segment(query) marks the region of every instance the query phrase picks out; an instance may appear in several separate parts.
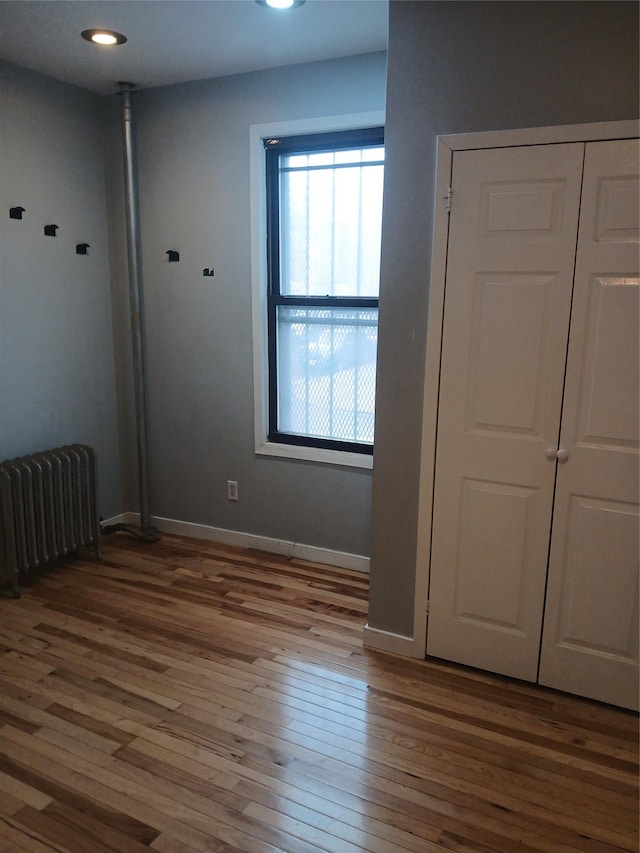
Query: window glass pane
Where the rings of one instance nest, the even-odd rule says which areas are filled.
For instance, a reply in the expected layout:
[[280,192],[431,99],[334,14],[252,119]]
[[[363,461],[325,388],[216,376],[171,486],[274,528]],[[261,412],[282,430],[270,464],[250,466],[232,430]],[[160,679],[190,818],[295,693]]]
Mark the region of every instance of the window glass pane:
[[322,152],[310,153],[308,156],[308,162],[309,166],[321,166],[332,165],[334,162],[334,152],[330,151],[326,152]]
[[335,156],[335,160],[336,164],[361,163],[363,153],[362,149],[345,149],[336,151]]
[[324,166],[330,166],[334,164],[345,164],[367,162],[377,162],[384,161],[384,146],[376,147],[356,148],[338,149],[334,151],[314,152],[307,154],[281,154],[281,168],[285,169]]
[[299,309],[280,306],[277,319],[278,353],[278,431],[338,440],[373,443],[374,429],[377,329],[378,309]]
[[306,167],[308,164],[308,154],[296,154],[294,155],[289,155],[283,158],[283,165],[286,165],[288,167]]
[[280,181],[281,201],[280,243],[281,251],[281,293],[285,295],[330,296],[361,296],[374,297],[378,296],[383,182],[383,165],[343,165],[339,168],[282,172]]
[[363,150],[362,160],[366,162],[375,161],[384,161],[384,147],[380,147],[376,148],[368,148]]

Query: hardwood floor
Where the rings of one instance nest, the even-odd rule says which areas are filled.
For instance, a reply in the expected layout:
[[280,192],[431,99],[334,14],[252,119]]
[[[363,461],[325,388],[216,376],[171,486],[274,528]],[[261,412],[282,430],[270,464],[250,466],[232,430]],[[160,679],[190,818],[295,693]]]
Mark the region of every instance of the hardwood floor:
[[119,533],[104,539],[104,561],[76,560],[39,575],[18,601],[0,597],[0,851],[36,853],[156,850],[162,853],[284,851],[288,853],[413,851],[607,853],[638,850],[638,716],[550,691],[440,663],[409,661],[362,649],[362,632],[367,610],[367,575],[169,535],[150,547]]

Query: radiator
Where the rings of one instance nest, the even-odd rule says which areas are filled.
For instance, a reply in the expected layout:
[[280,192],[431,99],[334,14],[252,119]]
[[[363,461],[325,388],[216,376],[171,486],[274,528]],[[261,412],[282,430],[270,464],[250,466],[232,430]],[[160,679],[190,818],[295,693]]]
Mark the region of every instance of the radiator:
[[97,495],[97,461],[95,452],[91,447],[75,444],[0,463],[0,583],[8,584],[15,596],[19,596],[19,584],[28,578],[32,570],[75,553],[84,548],[93,547],[100,557],[100,526]]

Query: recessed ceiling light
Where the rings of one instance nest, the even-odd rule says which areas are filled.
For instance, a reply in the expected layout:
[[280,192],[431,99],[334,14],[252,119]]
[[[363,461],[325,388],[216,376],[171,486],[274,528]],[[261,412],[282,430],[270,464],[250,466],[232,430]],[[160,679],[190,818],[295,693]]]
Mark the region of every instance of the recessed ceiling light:
[[86,40],[97,44],[110,46],[127,42],[126,36],[114,31],[103,29],[90,29],[82,31],[81,36]]
[[259,5],[267,7],[281,10],[298,7],[304,4],[305,0],[255,0]]

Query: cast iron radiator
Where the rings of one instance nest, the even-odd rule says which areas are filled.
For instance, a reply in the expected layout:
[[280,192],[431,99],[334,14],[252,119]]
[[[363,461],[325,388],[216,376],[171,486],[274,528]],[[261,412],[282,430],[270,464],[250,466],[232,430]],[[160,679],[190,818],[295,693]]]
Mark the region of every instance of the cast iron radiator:
[[0,463],[0,583],[8,584],[15,596],[19,596],[19,582],[27,579],[31,570],[89,547],[94,547],[96,556],[100,557],[100,525],[97,495],[97,460],[95,451],[90,446],[74,444]]

